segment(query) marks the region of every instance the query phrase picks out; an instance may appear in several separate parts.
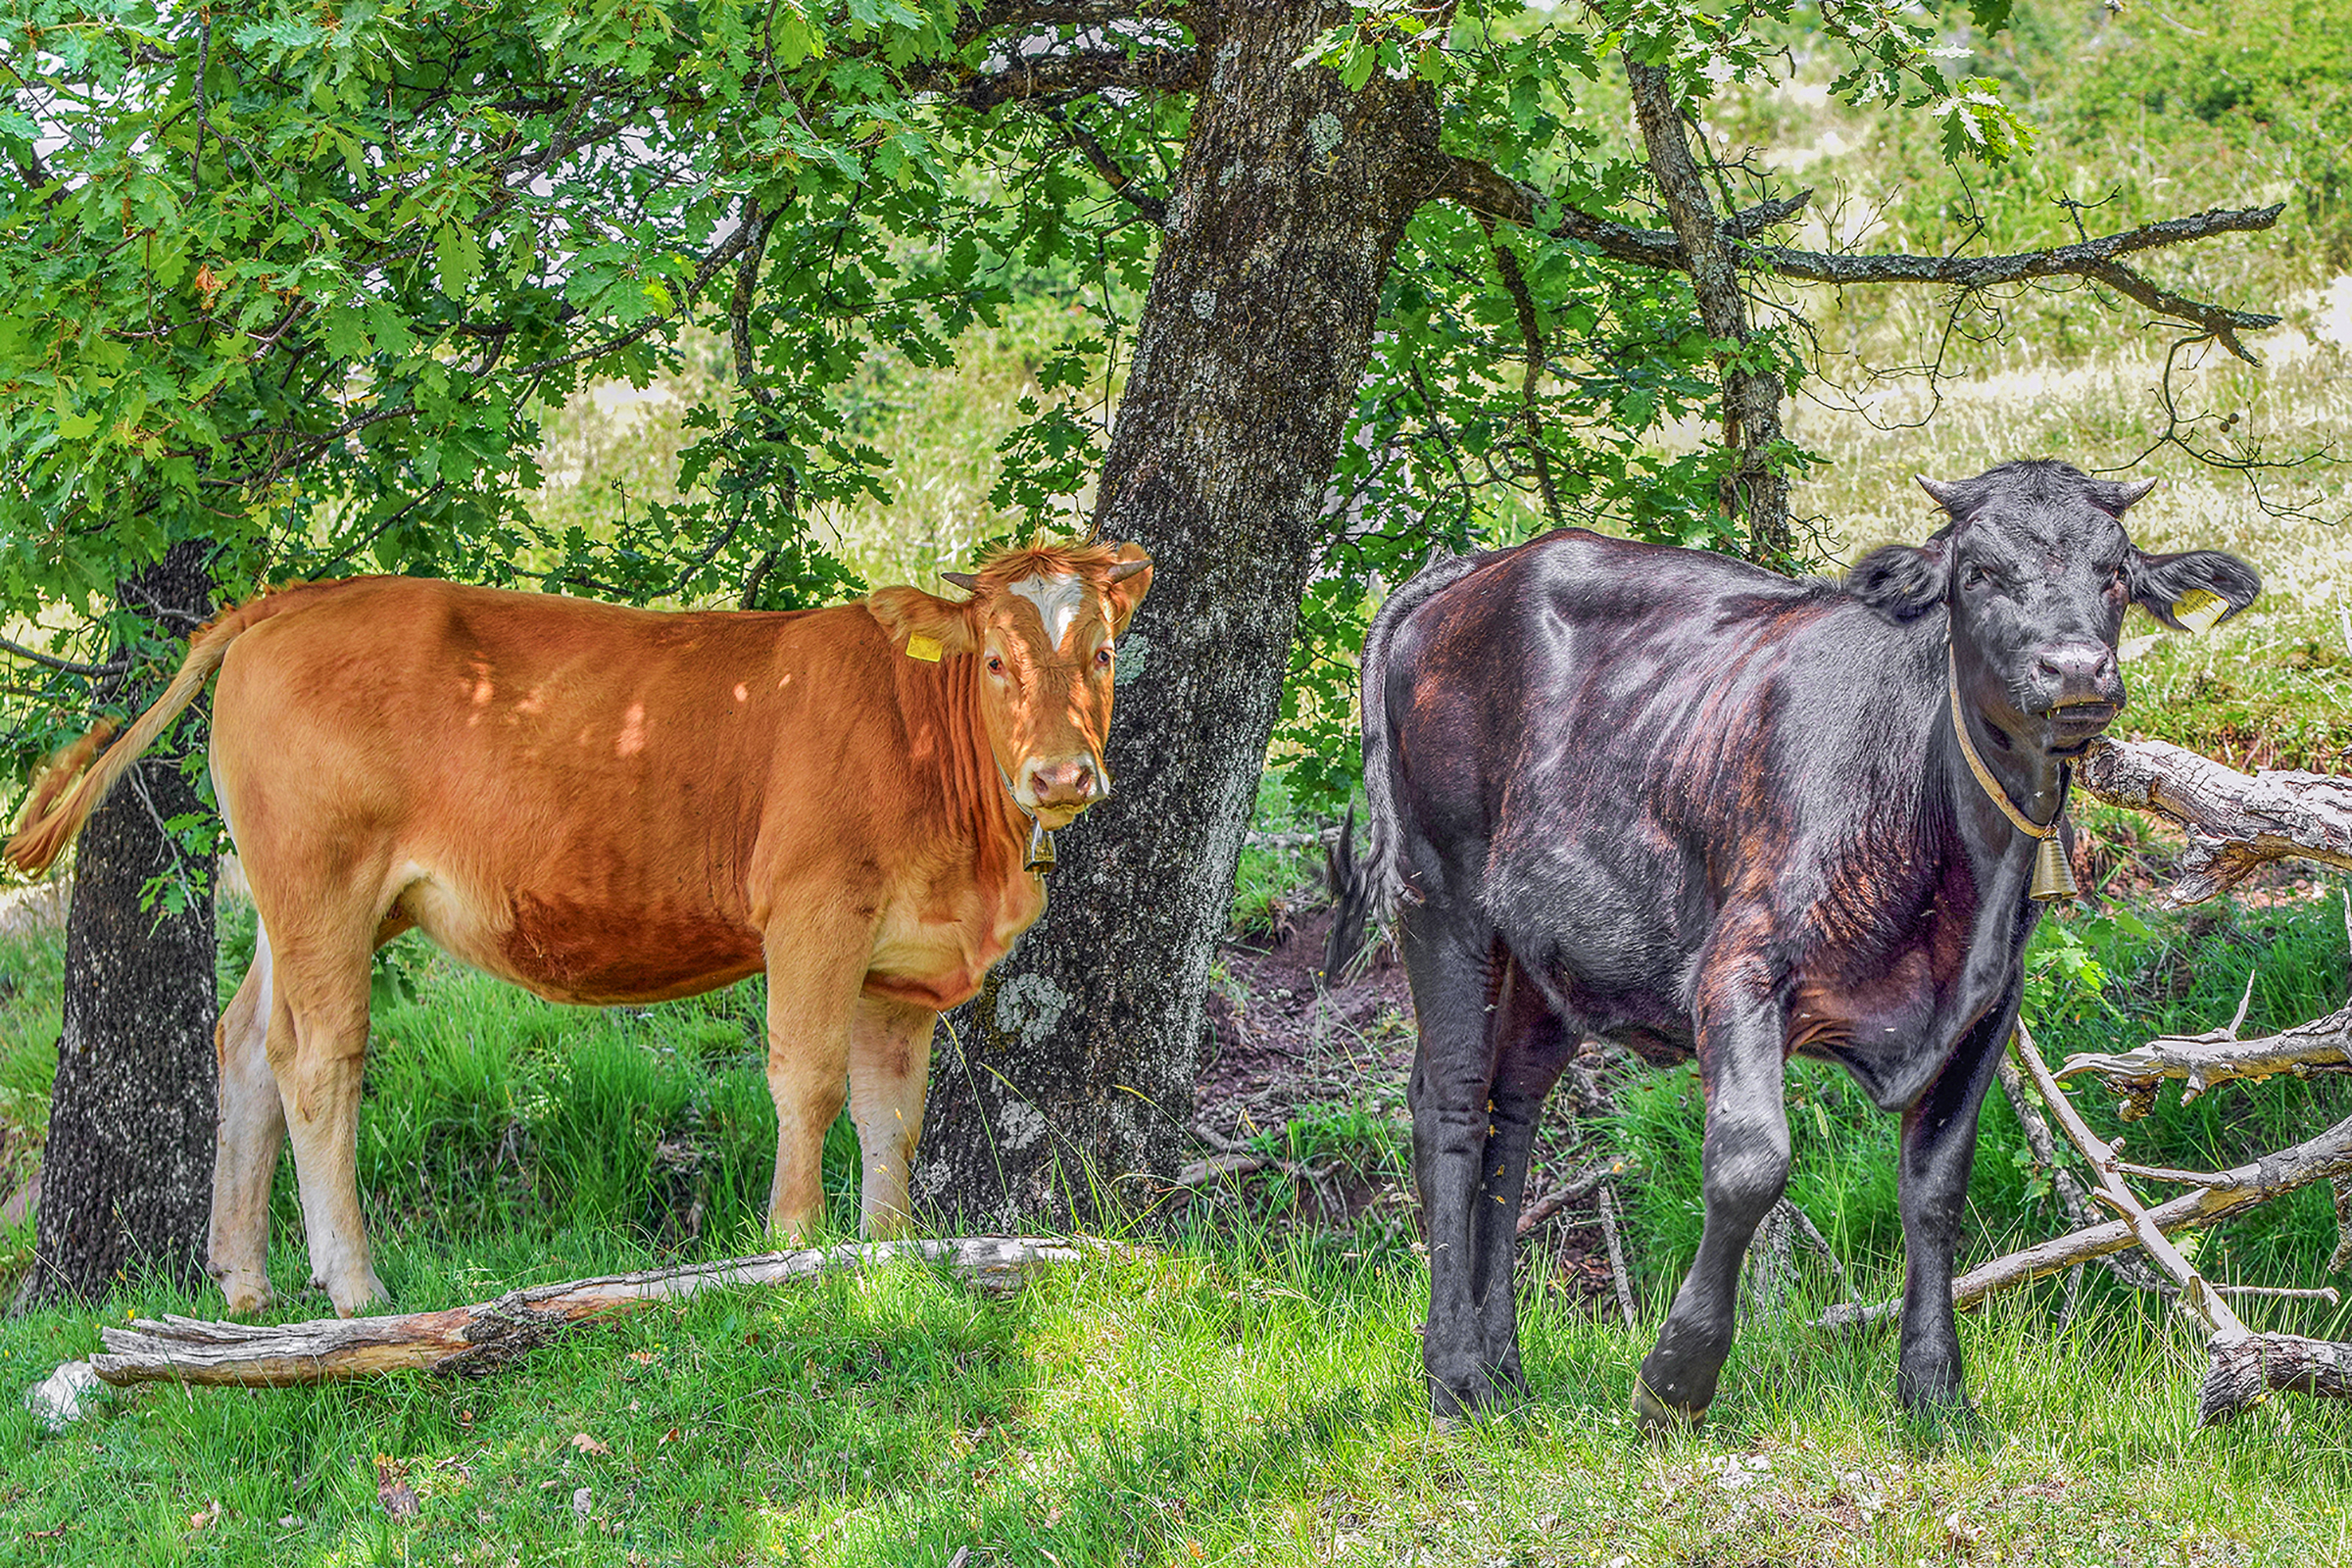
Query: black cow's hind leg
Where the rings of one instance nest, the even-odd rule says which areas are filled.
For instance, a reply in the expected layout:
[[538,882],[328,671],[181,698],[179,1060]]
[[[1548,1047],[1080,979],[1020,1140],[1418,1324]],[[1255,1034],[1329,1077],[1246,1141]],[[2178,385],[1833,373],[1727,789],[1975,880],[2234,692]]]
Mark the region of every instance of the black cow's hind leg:
[[1783,1023],[1767,978],[1752,961],[1738,961],[1701,976],[1696,1009],[1700,1064],[1707,1102],[1701,1172],[1705,1214],[1699,1249],[1655,1345],[1641,1366],[1633,1403],[1643,1422],[1656,1428],[1698,1418],[1712,1398],[1733,1338],[1740,1267],[1754,1231],[1785,1191],[1791,1153],[1784,1102]]
[[2015,1015],[2015,998],[1973,1029],[1940,1076],[1902,1120],[1899,1156],[1899,1203],[1905,1238],[1906,1276],[1896,1386],[1899,1402],[1907,1409],[1966,1408],[1964,1372],[1951,1296],[1953,1262],[1977,1139],[1979,1112]]
[[1490,1128],[1483,1155],[1475,1223],[1472,1292],[1476,1304],[1482,1364],[1496,1391],[1524,1396],[1528,1387],[1521,1365],[1515,1310],[1515,1268],[1517,1234],[1533,1142],[1546,1097],[1566,1065],[1570,1051],[1565,1029],[1515,961],[1507,962],[1494,1007],[1496,1022],[1494,1074],[1490,1090]]
[[1434,1415],[1442,1422],[1479,1413],[1494,1403],[1494,1392],[1485,1368],[1474,1286],[1480,1161],[1489,1138],[1489,1104],[1494,1063],[1492,1040],[1494,956],[1494,932],[1474,917],[1447,919],[1435,899],[1405,911],[1401,940],[1419,1022],[1419,1043],[1408,1092],[1414,1130],[1415,1176],[1421,1199],[1431,1270],[1431,1300],[1422,1346]]

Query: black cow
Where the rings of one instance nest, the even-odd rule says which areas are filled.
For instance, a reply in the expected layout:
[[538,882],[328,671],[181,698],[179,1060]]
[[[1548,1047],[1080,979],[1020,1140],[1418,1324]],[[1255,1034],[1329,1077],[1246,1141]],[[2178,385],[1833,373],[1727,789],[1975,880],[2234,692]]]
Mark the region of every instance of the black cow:
[[[2037,831],[2064,808],[2067,766],[2125,705],[2114,649],[2129,603],[2173,627],[2242,609],[2260,590],[2253,569],[2218,552],[2150,556],[2133,547],[2118,519],[2152,485],[2097,481],[2059,462],[2019,462],[1958,484],[1921,481],[1950,519],[1921,547],[1883,547],[1838,582],[1788,580],[1723,557],[1563,530],[1514,549],[1435,564],[1391,596],[1365,645],[1363,708],[1371,842],[1349,899],[1356,910],[1403,900],[1398,929],[1421,1028],[1409,1098],[1433,1279],[1424,1353],[1435,1414],[1448,1419],[1524,1392],[1511,1281],[1530,1140],[1544,1100],[1582,1038],[1613,1039],[1655,1060],[1698,1058],[1706,1099],[1703,1233],[1695,1259],[1639,1378],[1634,1406],[1652,1425],[1700,1416],[1732,1342],[1737,1273],[1755,1227],[1784,1192],[1789,1159],[1783,1064],[1792,1051],[1841,1063],[1881,1108],[1901,1113],[1900,1197],[1908,1264],[1896,1391],[1907,1407],[1965,1404],[1949,1280],[1981,1102],[2019,1006],[2022,950],[2040,912],[2028,888],[2039,845],[1980,783],[1955,733],[1955,711],[1993,781]],[[1335,973],[1351,943],[1345,921],[1329,956]]]

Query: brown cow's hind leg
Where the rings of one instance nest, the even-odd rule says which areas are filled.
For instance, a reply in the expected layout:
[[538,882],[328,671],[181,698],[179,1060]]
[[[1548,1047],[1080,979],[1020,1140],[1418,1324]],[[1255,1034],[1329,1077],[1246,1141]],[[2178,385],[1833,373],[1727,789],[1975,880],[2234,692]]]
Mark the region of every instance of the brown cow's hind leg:
[[255,958],[217,1027],[219,1105],[207,1269],[221,1286],[232,1316],[265,1311],[274,1300],[267,1271],[270,1193],[277,1159],[287,1134],[284,1112],[266,1048],[273,1001],[270,953],[266,930],[257,931]]
[[356,1183],[356,1134],[361,1083],[368,1036],[368,946],[367,935],[325,951],[307,948],[299,953],[281,932],[273,974],[279,995],[269,1029],[269,1055],[285,1112],[294,1155],[315,1282],[326,1290],[338,1315],[348,1317],[388,1296],[372,1266]]
[[849,1070],[851,1107],[858,1129],[862,1169],[861,1225],[864,1234],[875,1239],[897,1236],[910,1228],[909,1174],[922,1124],[933,1031],[939,1014],[929,1009],[863,996],[853,1032]]

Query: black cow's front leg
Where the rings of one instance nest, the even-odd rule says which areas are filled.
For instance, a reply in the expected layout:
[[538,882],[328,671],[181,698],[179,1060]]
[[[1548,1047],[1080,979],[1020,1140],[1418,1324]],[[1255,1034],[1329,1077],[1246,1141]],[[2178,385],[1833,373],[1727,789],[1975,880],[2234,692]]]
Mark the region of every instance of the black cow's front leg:
[[1472,1283],[1482,1363],[1496,1391],[1524,1396],[1528,1388],[1521,1364],[1515,1310],[1515,1264],[1518,1229],[1533,1140],[1546,1098],[1570,1059],[1565,1028],[1516,962],[1507,962],[1494,1009],[1496,1020],[1489,1132],[1481,1163],[1481,1182],[1475,1208]]
[[1642,1420],[1654,1427],[1697,1419],[1711,1401],[1733,1338],[1739,1271],[1756,1227],[1785,1192],[1791,1154],[1784,1102],[1784,1022],[1767,974],[1759,962],[1742,958],[1702,970],[1693,1010],[1706,1106],[1702,1179],[1705,1215],[1697,1253],[1654,1347],[1641,1366],[1633,1403]]
[[1419,1044],[1408,1091],[1414,1133],[1414,1161],[1431,1267],[1431,1303],[1424,1327],[1423,1351],[1434,1416],[1443,1422],[1478,1413],[1493,1404],[1495,1392],[1486,1371],[1477,1309],[1475,1204],[1480,1195],[1482,1155],[1490,1138],[1489,1102],[1493,1080],[1494,942],[1491,930],[1472,920],[1449,921],[1433,902],[1406,911],[1401,945],[1411,982],[1419,1027]]
[[1896,1387],[1899,1401],[1908,1409],[1965,1406],[1964,1373],[1951,1294],[1953,1263],[1977,1140],[1980,1108],[2016,1015],[2016,998],[2011,996],[1966,1035],[1941,1073],[1902,1120],[1899,1160],[1899,1203],[1905,1238],[1906,1275]]

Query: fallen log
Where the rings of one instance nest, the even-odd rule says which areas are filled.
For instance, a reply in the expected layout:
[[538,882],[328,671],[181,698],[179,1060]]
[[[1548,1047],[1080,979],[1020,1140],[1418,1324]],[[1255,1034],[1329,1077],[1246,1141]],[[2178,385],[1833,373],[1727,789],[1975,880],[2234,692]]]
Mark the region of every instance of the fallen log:
[[2159,741],[2119,742],[2095,740],[2072,772],[2077,788],[2103,802],[2166,815],[2185,830],[2188,842],[2180,879],[2161,901],[2178,908],[2229,890],[2259,866],[2282,858],[2303,858],[2352,870],[2352,779],[2299,771],[2261,770],[2251,776],[2175,745]]
[[117,1386],[158,1381],[220,1386],[282,1387],[374,1376],[404,1370],[466,1375],[486,1374],[579,1324],[717,1288],[781,1286],[808,1282],[827,1273],[910,1259],[949,1269],[982,1290],[1007,1294],[1043,1268],[1120,1249],[1090,1241],[1020,1238],[972,1238],[867,1243],[785,1251],[684,1267],[586,1279],[513,1291],[493,1301],[428,1312],[264,1326],[169,1316],[101,1328],[107,1352],[91,1358],[97,1377]]
[[2278,1390],[2338,1398],[2352,1398],[2352,1345],[2307,1339],[2291,1335],[2260,1334],[2211,1348],[2212,1364],[2200,1391],[2200,1425],[2225,1424]]

